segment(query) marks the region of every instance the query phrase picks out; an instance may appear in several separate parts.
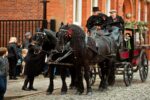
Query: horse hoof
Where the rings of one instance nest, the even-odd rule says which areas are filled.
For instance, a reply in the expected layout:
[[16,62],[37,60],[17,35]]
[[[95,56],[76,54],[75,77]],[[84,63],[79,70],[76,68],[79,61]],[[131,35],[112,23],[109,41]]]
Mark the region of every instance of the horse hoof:
[[87,95],[90,96],[92,95],[92,92],[87,92]]
[[68,92],[63,91],[62,93],[61,91],[61,95],[64,95]]
[[51,95],[53,93],[51,92],[46,92],[46,95]]

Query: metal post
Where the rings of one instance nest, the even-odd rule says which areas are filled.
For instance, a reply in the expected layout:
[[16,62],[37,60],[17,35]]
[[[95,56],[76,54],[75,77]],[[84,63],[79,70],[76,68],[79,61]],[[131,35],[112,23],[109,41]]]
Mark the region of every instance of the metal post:
[[42,29],[47,28],[47,3],[50,1],[44,0],[40,2],[44,3],[43,4],[43,22]]

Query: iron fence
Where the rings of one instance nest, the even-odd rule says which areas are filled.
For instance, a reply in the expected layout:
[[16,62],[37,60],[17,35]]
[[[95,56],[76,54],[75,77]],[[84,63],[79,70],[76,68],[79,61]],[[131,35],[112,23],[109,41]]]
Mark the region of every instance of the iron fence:
[[36,30],[38,28],[42,28],[43,24],[44,24],[45,20],[0,20],[0,46],[7,46],[8,42],[9,42],[9,38],[12,37],[17,37],[18,42],[22,42],[23,38],[24,38],[24,34],[27,32],[31,32],[33,34]]

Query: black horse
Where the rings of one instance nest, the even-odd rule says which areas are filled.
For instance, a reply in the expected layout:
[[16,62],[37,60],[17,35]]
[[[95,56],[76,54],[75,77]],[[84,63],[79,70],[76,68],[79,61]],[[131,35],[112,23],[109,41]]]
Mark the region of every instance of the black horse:
[[[35,49],[36,53],[40,53],[42,52],[46,54],[47,54],[48,58],[48,63],[49,61],[53,62],[55,61],[56,63],[55,59],[56,61],[57,59],[57,63],[59,58],[59,62],[68,63],[68,61],[71,63],[74,61],[68,60],[74,56],[71,54],[70,54],[66,57],[60,60],[60,58],[65,55],[67,51],[68,53],[68,50],[64,51],[65,52],[60,52],[60,49],[58,43],[58,39],[56,37],[56,33],[50,30],[44,29],[44,31],[42,32],[38,32],[38,33],[34,35],[33,40],[35,41],[36,45],[39,49]],[[62,65],[61,66],[53,64],[50,64],[49,67],[48,71],[50,75],[49,76],[50,81],[47,91],[47,95],[52,94],[52,93],[54,89],[54,73],[53,75],[54,71],[55,66],[56,67],[60,69],[60,73],[62,82],[62,85],[61,94],[66,94],[67,90],[67,85],[65,81],[66,77],[67,70],[66,66]],[[75,78],[76,73],[75,69],[76,71],[75,67],[73,67],[69,68],[69,69],[71,76],[71,81],[70,88],[76,87],[75,86],[75,82],[76,82]]]
[[[108,80],[109,72],[110,72],[112,68],[110,68],[111,62],[112,61],[111,58],[113,57],[106,57],[111,54],[111,49],[115,49],[113,48],[111,48],[110,45],[112,42],[114,45],[114,42],[109,41],[109,39],[107,37],[103,36],[99,37],[97,44],[97,45],[98,46],[93,49],[93,46],[87,45],[88,44],[93,44],[94,42],[92,38],[88,37],[86,37],[85,33],[79,26],[71,24],[72,25],[65,25],[61,27],[58,33],[59,45],[62,49],[62,53],[65,48],[63,47],[71,47],[67,49],[69,49],[73,51],[74,58],[73,56],[72,58],[74,62],[73,63],[76,67],[78,69],[77,72],[77,94],[81,94],[84,92],[84,88],[82,74],[83,71],[82,71],[84,68],[84,76],[86,81],[87,89],[87,94],[91,94],[92,92],[92,88],[91,88],[89,80],[90,76],[90,65],[93,64],[99,64],[101,67],[101,74],[102,74],[101,78],[101,82],[99,88],[106,89],[108,84]],[[88,41],[85,40],[87,39]],[[98,47],[98,51],[97,49]],[[94,45],[96,46],[95,44]]]
[[25,56],[25,60],[24,58],[26,64],[25,65],[24,73],[26,76],[22,89],[24,90],[28,90],[27,88],[28,82],[29,84],[29,89],[32,90],[36,90],[33,87],[34,77],[40,74],[42,71],[44,67],[45,63],[45,57],[47,52],[43,52],[45,51],[54,49],[56,45],[56,38],[50,34],[43,33],[41,32],[42,33],[37,33],[33,35],[32,40],[28,48],[28,52],[26,58]]

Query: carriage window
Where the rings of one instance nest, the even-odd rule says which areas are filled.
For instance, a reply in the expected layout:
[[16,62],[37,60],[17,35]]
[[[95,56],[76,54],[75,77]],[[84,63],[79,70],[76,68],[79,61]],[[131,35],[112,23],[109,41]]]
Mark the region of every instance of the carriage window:
[[74,3],[73,11],[74,9],[73,13],[74,11],[73,16],[74,14],[74,18],[72,19],[74,19],[73,23],[74,21],[74,24],[81,25],[81,21],[82,15],[81,17],[82,13],[82,0],[74,0],[73,4]]

